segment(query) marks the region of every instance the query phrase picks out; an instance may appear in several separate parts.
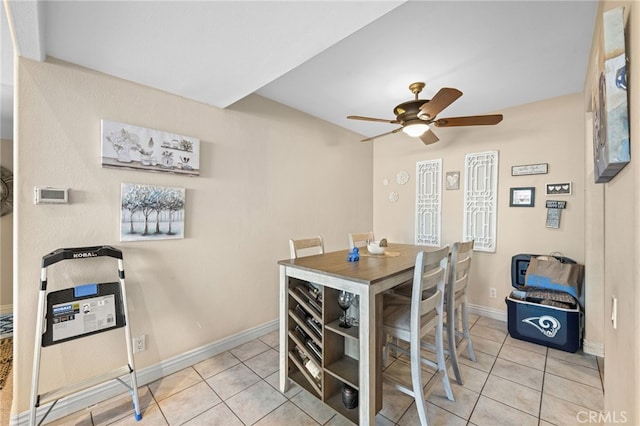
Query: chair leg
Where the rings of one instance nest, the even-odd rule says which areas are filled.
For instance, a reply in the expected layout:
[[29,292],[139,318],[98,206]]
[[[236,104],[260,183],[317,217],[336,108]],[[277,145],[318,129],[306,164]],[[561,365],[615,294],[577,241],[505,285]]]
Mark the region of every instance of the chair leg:
[[448,399],[451,401],[455,401],[448,374],[448,371],[444,354],[443,329],[442,321],[436,327],[436,352],[438,367],[438,369],[442,372],[443,376],[442,381],[444,389]]
[[478,361],[477,360],[473,347],[472,341],[470,335],[469,327],[468,322],[468,318],[467,303],[465,299],[461,307],[462,313],[462,319],[463,335],[467,342],[467,348],[469,355],[470,359],[474,362]]
[[412,342],[410,350],[411,362],[411,374],[413,389],[413,393],[420,422],[422,426],[428,426],[428,418],[422,380],[422,372],[421,365],[422,363],[420,342]]
[[458,361],[457,346],[457,341],[456,336],[457,332],[458,314],[457,316],[458,310],[453,309],[448,312],[453,314],[452,318],[447,318],[447,338],[448,342],[449,358],[454,375],[455,375],[456,381],[460,386],[464,384]]
[[389,346],[389,342],[388,337],[389,336],[385,335],[382,353],[382,363],[383,369],[387,367],[388,360]]
[[397,358],[398,357],[398,353],[397,348],[399,344],[399,339],[395,336],[391,338],[391,344],[392,342],[391,349],[391,355],[393,358]]

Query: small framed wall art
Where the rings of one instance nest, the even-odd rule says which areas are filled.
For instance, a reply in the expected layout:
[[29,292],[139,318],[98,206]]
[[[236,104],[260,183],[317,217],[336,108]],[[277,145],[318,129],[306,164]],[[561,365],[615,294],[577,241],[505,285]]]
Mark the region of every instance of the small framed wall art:
[[459,182],[460,172],[458,171],[454,171],[452,172],[446,172],[445,189],[448,190],[458,190],[459,188]]
[[517,188],[510,188],[510,207],[534,207],[535,203],[535,187],[521,187]]
[[556,183],[546,184],[546,195],[552,196],[553,195],[572,195],[572,182],[565,182],[563,183]]
[[121,192],[120,235],[120,241],[132,241],[178,239],[184,238],[185,215],[185,189],[181,188],[127,183],[121,183]]

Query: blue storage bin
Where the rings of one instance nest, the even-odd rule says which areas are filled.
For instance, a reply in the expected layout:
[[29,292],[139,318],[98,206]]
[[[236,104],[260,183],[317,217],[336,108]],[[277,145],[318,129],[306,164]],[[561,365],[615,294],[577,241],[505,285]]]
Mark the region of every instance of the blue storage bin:
[[[581,347],[584,321],[582,309],[578,304],[575,309],[569,309],[539,304],[534,302],[520,299],[513,293],[505,299],[508,310],[508,330],[511,337],[569,352],[575,352]],[[523,287],[527,267],[531,258],[539,255],[525,254],[519,254],[512,257],[511,274],[513,287],[517,289]],[[561,262],[570,263],[576,263],[572,259],[557,257]]]

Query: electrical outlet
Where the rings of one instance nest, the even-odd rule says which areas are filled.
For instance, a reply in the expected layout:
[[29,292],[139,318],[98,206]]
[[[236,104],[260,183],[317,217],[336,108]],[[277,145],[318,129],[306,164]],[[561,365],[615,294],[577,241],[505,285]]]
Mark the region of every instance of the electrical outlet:
[[134,337],[133,340],[133,352],[135,353],[143,351],[147,350],[146,349],[146,335],[140,335],[142,336]]
[[497,298],[497,292],[496,288],[490,288],[489,291],[489,297],[493,299]]

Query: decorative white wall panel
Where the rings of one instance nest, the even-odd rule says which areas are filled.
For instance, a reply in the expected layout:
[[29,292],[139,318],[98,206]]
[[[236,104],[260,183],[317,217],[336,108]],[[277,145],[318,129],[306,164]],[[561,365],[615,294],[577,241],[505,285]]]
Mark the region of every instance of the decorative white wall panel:
[[474,239],[474,249],[478,251],[496,252],[497,200],[498,160],[498,150],[485,152],[468,154],[465,157],[464,213],[463,228],[463,241]]
[[419,245],[440,246],[441,242],[441,198],[442,176],[442,159],[422,161],[416,164],[416,230],[415,243]]

